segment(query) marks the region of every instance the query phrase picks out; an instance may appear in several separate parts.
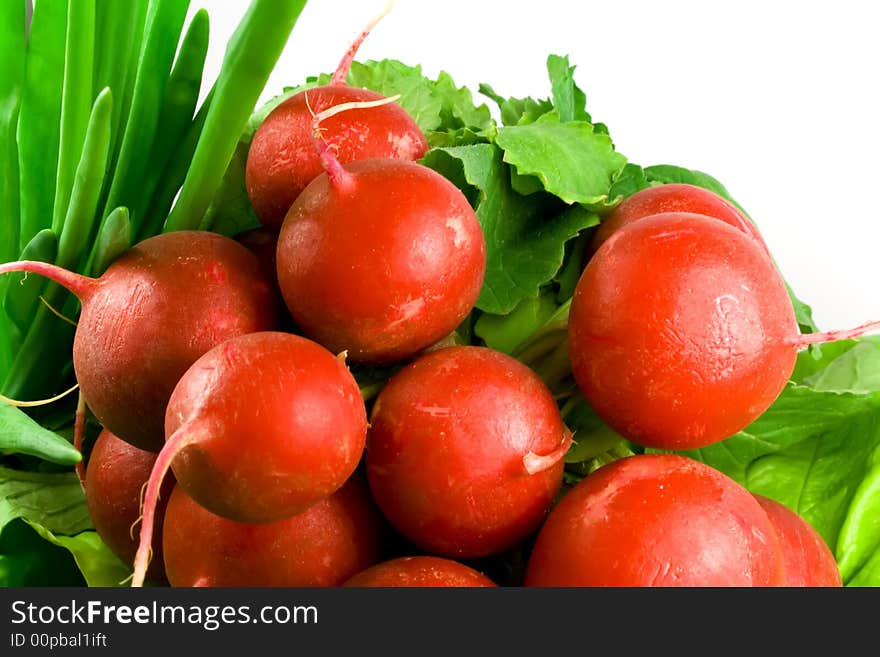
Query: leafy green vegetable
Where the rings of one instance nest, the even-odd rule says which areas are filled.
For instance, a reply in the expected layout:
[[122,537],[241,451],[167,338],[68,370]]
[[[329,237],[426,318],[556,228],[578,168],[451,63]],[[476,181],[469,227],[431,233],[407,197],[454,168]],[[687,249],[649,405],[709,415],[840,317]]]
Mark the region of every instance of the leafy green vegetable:
[[624,157],[615,151],[607,135],[597,134],[591,124],[581,121],[563,123],[557,113],[550,112],[529,125],[500,128],[495,142],[504,150],[504,161],[512,165],[520,175],[532,175],[540,179],[543,188],[569,204],[580,203],[595,211],[601,209],[609,203],[608,195],[613,180],[621,171],[626,161]]
[[835,553],[843,580],[853,585],[877,586],[880,582],[880,464],[875,463],[867,475],[857,488],[837,540]]
[[[0,454],[28,454],[61,465],[72,465],[81,461],[81,455],[70,443],[56,433],[45,428],[21,410],[4,402],[0,402]],[[0,470],[0,493],[3,493],[3,472]],[[2,507],[0,507],[0,522],[2,522]]]
[[848,350],[832,360],[825,368],[806,378],[803,382],[816,390],[858,393],[869,393],[875,391],[880,391],[880,341],[874,341],[867,339],[856,343]]
[[561,57],[557,55],[549,55],[547,62],[547,67],[551,82],[553,105],[559,116],[561,121],[565,122],[578,121],[592,123],[592,119],[586,110],[586,97],[582,90],[575,84],[574,79],[575,66],[571,66],[567,57]]
[[547,289],[537,296],[524,298],[508,315],[481,314],[474,325],[474,332],[489,347],[511,355],[521,344],[547,324],[558,310],[554,291]]
[[75,473],[71,472],[53,474],[29,472],[0,467],[0,529],[15,518],[23,518],[30,522],[36,523],[50,531],[69,535],[73,535],[92,528],[81,484]]
[[103,542],[95,531],[84,531],[72,536],[67,536],[54,533],[34,522],[26,523],[40,536],[50,543],[65,549],[71,554],[87,585],[93,587],[110,587],[122,585],[131,575],[132,569],[121,561]]
[[[23,472],[0,467],[0,567],[0,583],[22,575],[14,571],[31,566],[42,567],[50,559],[43,558],[34,564],[21,554],[24,548],[28,551],[34,549],[35,543],[32,536],[20,526],[16,527],[14,521],[20,519],[44,540],[69,552],[87,584],[93,586],[116,586],[129,576],[131,570],[115,556],[93,530],[82,487],[76,475],[72,473],[54,474]],[[46,583],[58,584],[61,578],[71,578],[69,565],[53,575],[54,580]],[[33,585],[33,580],[41,578],[37,572],[11,585]],[[36,543],[36,550],[45,551],[57,562],[57,552],[45,548]]]
[[562,266],[565,243],[584,229],[598,223],[598,217],[581,205],[567,206],[554,196],[547,194],[520,195],[511,187],[509,166],[503,161],[504,151],[491,144],[477,144],[472,146],[434,149],[426,155],[425,162],[461,186],[473,188],[470,195],[486,239],[487,267],[483,288],[476,305],[479,309],[496,314],[506,314],[525,298],[537,296],[540,287],[552,279]]
[[0,586],[5,587],[64,586],[82,586],[86,583],[71,554],[64,549],[48,542],[32,529],[26,521],[17,518],[0,530]]

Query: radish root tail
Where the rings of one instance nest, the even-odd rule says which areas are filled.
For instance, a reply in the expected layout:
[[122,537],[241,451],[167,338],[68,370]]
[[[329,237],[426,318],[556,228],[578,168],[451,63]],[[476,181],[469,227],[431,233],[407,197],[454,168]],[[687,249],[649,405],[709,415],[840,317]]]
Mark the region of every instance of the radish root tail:
[[69,318],[65,315],[52,306],[46,299],[42,294],[38,298],[46,307],[46,308],[56,316],[72,326],[77,327],[77,322]]
[[76,390],[77,390],[79,384],[74,384],[72,387],[50,398],[40,400],[26,401],[15,400],[0,394],[0,401],[12,406],[23,408],[37,407],[49,404],[59,400],[65,397]]
[[142,587],[152,555],[152,542],[156,513],[161,485],[174,459],[183,449],[204,439],[208,432],[205,427],[196,423],[185,424],[170,437],[156,459],[148,481],[144,495],[140,520],[139,544],[133,566],[131,587]]
[[814,344],[818,344],[840,340],[847,339],[857,338],[869,333],[880,331],[880,321],[866,323],[851,329],[838,330],[818,333],[802,334],[793,337],[790,342],[799,348],[802,348]]
[[[85,398],[80,390],[74,418],[74,425],[73,444],[74,448],[82,454],[85,431],[86,405]],[[86,468],[84,460],[82,458],[75,466],[75,470],[83,489],[85,489],[86,473]]]
[[570,431],[566,428],[561,442],[559,446],[548,454],[544,455],[540,455],[530,451],[523,456],[523,466],[528,475],[534,475],[544,471],[554,466],[565,456],[573,442],[573,437]]

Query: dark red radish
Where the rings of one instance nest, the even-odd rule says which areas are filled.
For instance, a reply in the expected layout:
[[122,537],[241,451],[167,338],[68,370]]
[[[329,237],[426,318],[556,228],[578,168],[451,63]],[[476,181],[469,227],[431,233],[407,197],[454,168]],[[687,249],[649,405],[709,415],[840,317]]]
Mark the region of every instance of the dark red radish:
[[277,278],[276,254],[277,250],[278,232],[262,227],[243,232],[235,236],[235,240],[242,244],[257,257],[263,270],[273,289],[279,309],[279,314],[277,324],[277,330],[293,333],[299,333],[299,330],[289,313],[283,300]]
[[786,506],[770,498],[758,494],[754,496],[761,505],[774,527],[781,543],[786,587],[842,587],[842,579],[836,560],[828,545],[817,531],[801,516]]
[[73,344],[73,363],[75,375],[85,401],[100,423],[115,435],[137,447],[158,452],[163,442],[165,409],[174,386],[190,365],[213,346],[233,336],[275,328],[278,307],[272,289],[254,255],[233,239],[205,231],[179,231],[151,237],[135,245],[113,263],[99,279],[85,277],[44,262],[19,261],[0,265],[0,272],[25,271],[43,275],[70,290],[83,303]]
[[179,486],[175,487],[165,515],[164,534],[165,566],[170,584],[177,587],[278,586],[338,586],[353,575],[381,559],[384,524],[361,477],[354,476],[334,494],[292,517],[268,524],[242,524],[215,515],[198,504]]
[[[371,90],[349,87],[346,83],[348,71],[359,46],[382,16],[369,25],[347,51],[328,85],[307,89],[282,102],[266,117],[254,134],[248,153],[245,182],[250,202],[263,225],[277,231],[281,226],[287,211],[304,188],[324,170],[312,142],[312,123],[314,114],[343,103],[377,101],[385,97]],[[354,112],[332,116],[322,123],[322,136],[341,162],[348,163],[367,158],[394,158],[416,160],[423,156],[428,147],[424,134],[415,121],[400,105],[389,103]]]
[[278,235],[277,231],[273,231],[266,228],[257,228],[246,231],[235,236],[235,240],[244,246],[257,257],[268,279],[277,287],[277,278],[276,255]]
[[277,256],[278,281],[288,309],[303,333],[335,351],[346,351],[352,361],[386,365],[412,356],[450,334],[471,310],[479,294],[486,269],[486,246],[480,223],[463,193],[442,175],[416,162],[383,158],[361,160],[343,167],[320,137],[318,126],[327,115],[362,111],[356,106],[337,106],[314,118],[315,145],[327,170],[310,183],[290,209],[279,236]]
[[468,558],[493,555],[513,546],[539,527],[561,485],[564,456],[572,441],[551,392],[531,370],[513,358],[485,347],[449,347],[421,356],[394,375],[379,394],[372,411],[366,455],[368,482],[379,508],[394,527],[418,547],[437,556]]
[[497,586],[493,581],[480,572],[457,561],[433,556],[409,556],[392,559],[372,566],[358,573],[343,583],[347,587],[493,587]]
[[752,237],[767,249],[763,238],[754,223],[735,205],[714,192],[698,186],[680,183],[670,183],[650,187],[638,191],[625,199],[603,220],[592,238],[591,248],[594,253],[615,232],[622,227],[644,217],[667,212],[681,212],[699,214],[715,218],[741,230]]
[[645,454],[619,459],[594,471],[566,493],[554,508],[538,534],[527,565],[525,586],[579,587],[583,586],[656,587],[778,586],[784,584],[782,549],[775,531],[763,508],[745,488],[721,472],[687,457],[669,454]]
[[[115,555],[127,564],[133,564],[138,545],[136,526],[141,514],[141,496],[157,456],[155,453],[139,449],[120,439],[105,429],[99,434],[91,450],[84,482],[85,498],[89,515],[99,536]],[[153,539],[152,548],[155,555],[146,574],[147,579],[154,582],[165,582],[165,576],[162,557],[162,533],[158,530]],[[156,515],[159,528],[175,481],[170,476],[162,485]]]
[[638,220],[618,230],[595,254],[584,269],[572,300],[568,331],[569,353],[574,377],[585,398],[603,420],[623,436],[640,445],[666,449],[689,449],[705,446],[735,434],[761,415],[776,399],[791,376],[798,350],[809,344],[858,335],[880,326],[872,323],[849,331],[800,335],[794,311],[781,276],[763,247],[748,234],[717,219],[689,213],[665,213]]
[[282,332],[260,332],[233,338],[207,352],[193,364],[181,378],[169,400],[166,417],[166,444],[158,457],[145,492],[142,528],[133,584],[137,585],[148,561],[156,493],[168,468],[172,467],[178,483],[199,505],[222,517],[242,523],[269,523],[297,515],[337,491],[354,471],[362,455],[366,438],[367,416],[360,389],[342,359],[306,338]]

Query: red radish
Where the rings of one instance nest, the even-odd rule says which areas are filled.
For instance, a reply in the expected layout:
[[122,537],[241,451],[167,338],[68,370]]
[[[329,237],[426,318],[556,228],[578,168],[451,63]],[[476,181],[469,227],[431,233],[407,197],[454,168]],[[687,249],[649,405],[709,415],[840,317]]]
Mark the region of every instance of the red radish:
[[701,586],[772,586],[784,584],[783,562],[780,544],[770,520],[752,495],[738,483],[713,468],[683,456],[668,454],[647,454],[622,458],[600,468],[572,488],[558,503],[539,532],[528,562],[525,586]]
[[166,443],[155,463],[145,495],[139,550],[135,566],[134,585],[140,585],[143,571],[148,561],[156,495],[165,473],[171,465],[179,485],[200,505],[222,517],[242,523],[271,523],[300,513],[336,492],[353,473],[364,450],[367,423],[366,412],[357,383],[342,360],[319,345],[299,336],[278,332],[260,332],[233,338],[207,352],[184,373],[169,400],[166,417]]
[[304,333],[334,351],[346,351],[354,362],[389,363],[408,358],[450,334],[472,309],[482,285],[486,264],[485,240],[478,219],[462,192],[439,173],[417,163],[386,158],[361,160],[343,167],[320,138],[317,126],[327,115],[357,108],[338,106],[315,117],[315,144],[327,169],[297,199],[287,215],[279,237],[277,256],[278,279],[287,307]]
[[[136,524],[140,516],[141,496],[157,456],[155,453],[139,449],[120,439],[105,429],[99,435],[91,451],[85,476],[84,490],[89,515],[99,536],[108,547],[126,564],[133,563],[138,545],[136,537]],[[166,580],[162,558],[162,532],[157,532],[153,539],[152,547],[156,557],[151,563],[146,576],[149,581],[162,582]],[[174,486],[174,478],[168,478],[163,484],[156,513],[160,528],[170,493]]]
[[710,217],[686,213],[666,213],[641,219],[618,230],[595,254],[583,271],[572,300],[568,333],[570,358],[576,382],[591,406],[616,432],[641,445],[667,449],[691,449],[711,444],[742,430],[769,407],[790,379],[798,350],[808,344],[857,335],[880,326],[870,324],[848,331],[800,335],[786,287],[771,259],[758,242],[736,228]]
[[781,543],[786,585],[792,587],[842,587],[841,575],[836,560],[828,545],[817,531],[801,516],[781,503],[756,493],[755,497],[763,508],[774,527]]
[[179,486],[174,489],[165,517],[164,534],[165,565],[170,585],[180,587],[261,586],[338,586],[354,574],[377,562],[381,558],[383,522],[362,479],[356,475],[334,494],[295,516],[270,524],[241,524],[213,514],[199,505]]
[[380,393],[372,410],[366,459],[369,484],[379,508],[398,531],[419,547],[438,556],[469,558],[493,555],[513,546],[539,527],[561,485],[564,456],[572,440],[551,393],[535,373],[517,360],[486,347],[450,347],[421,356],[393,376]]
[[231,238],[204,231],[179,231],[156,236],[138,243],[115,261],[99,279],[88,278],[43,262],[20,261],[0,265],[0,272],[25,271],[43,275],[64,286],[83,303],[73,344],[73,363],[75,375],[87,404],[102,425],[122,439],[139,448],[157,452],[161,448],[166,404],[179,378],[196,359],[218,343],[234,336],[275,328],[277,307],[270,284],[266,279],[255,256]]
[[636,220],[656,214],[671,212],[681,212],[705,215],[722,221],[738,229],[751,236],[767,250],[766,245],[756,226],[739,208],[716,193],[701,187],[688,184],[670,183],[650,187],[636,192],[621,202],[602,222],[592,238],[591,248],[594,253],[614,232]]
[[[389,10],[391,6],[368,26],[349,49],[337,68],[330,84],[302,91],[281,103],[264,120],[253,136],[246,165],[246,188],[251,204],[264,226],[277,231],[281,226],[287,211],[304,188],[324,170],[312,143],[313,114],[343,103],[376,101],[384,98],[381,94],[365,89],[353,88],[346,85],[346,77],[357,50],[376,23]],[[413,118],[397,104],[382,104],[362,111],[329,117],[322,125],[322,134],[341,162],[348,163],[367,158],[396,158],[415,161],[428,150],[425,136]]]
[[397,558],[374,565],[360,572],[344,583],[345,587],[493,587],[497,586],[493,581],[475,569],[453,560],[430,556],[412,556]]

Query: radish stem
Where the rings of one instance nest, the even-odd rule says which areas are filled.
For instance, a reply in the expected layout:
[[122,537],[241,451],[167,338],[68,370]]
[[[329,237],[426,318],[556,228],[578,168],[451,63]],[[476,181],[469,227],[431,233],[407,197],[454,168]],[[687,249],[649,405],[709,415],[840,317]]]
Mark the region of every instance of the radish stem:
[[392,103],[400,98],[400,94],[393,96],[373,101],[349,102],[335,105],[317,113],[312,112],[307,93],[305,97],[306,104],[313,117],[313,141],[323,167],[327,174],[333,187],[340,190],[350,187],[352,180],[351,176],[345,169],[322,136],[320,124],[321,122],[342,112],[358,109],[368,109]]

